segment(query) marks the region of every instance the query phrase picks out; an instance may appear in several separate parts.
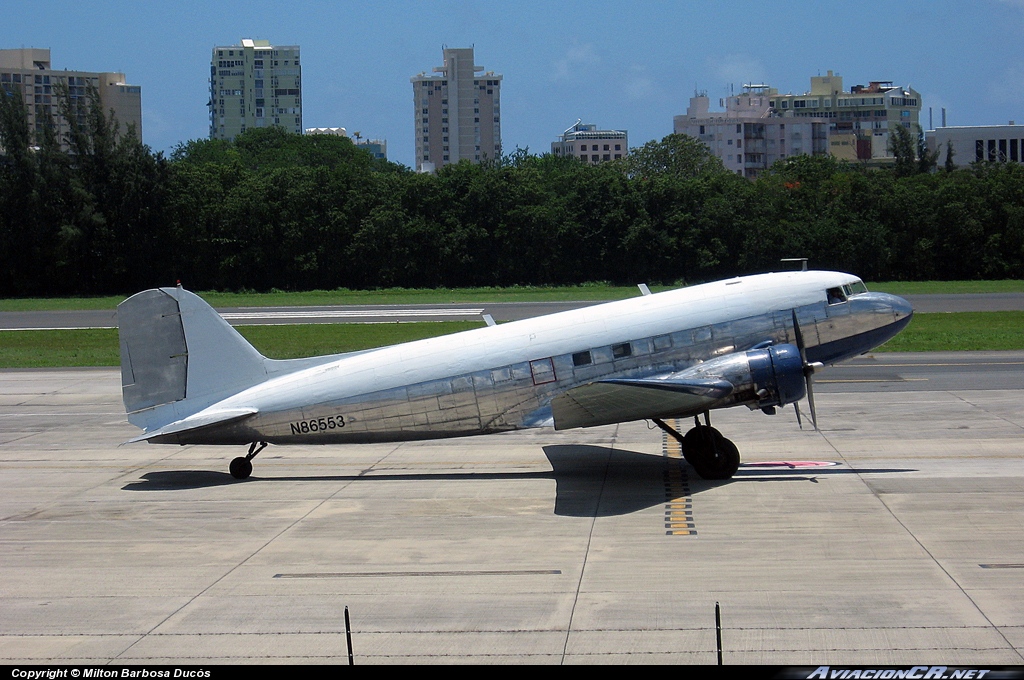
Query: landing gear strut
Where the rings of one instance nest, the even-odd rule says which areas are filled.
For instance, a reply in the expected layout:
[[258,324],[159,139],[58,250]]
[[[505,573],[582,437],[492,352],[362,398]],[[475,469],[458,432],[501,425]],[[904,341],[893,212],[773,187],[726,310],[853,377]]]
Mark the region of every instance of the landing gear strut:
[[738,450],[734,443],[725,437],[716,429],[710,426],[709,412],[705,412],[705,424],[701,424],[698,416],[694,417],[695,425],[684,436],[660,419],[652,419],[654,423],[668,434],[680,442],[685,460],[691,465],[702,478],[709,480],[723,480],[730,479],[738,469],[740,458]]
[[250,446],[248,453],[245,457],[238,457],[232,460],[229,467],[230,474],[236,479],[246,479],[251,475],[252,469],[252,465],[251,460],[261,451],[267,446],[267,442],[253,442]]

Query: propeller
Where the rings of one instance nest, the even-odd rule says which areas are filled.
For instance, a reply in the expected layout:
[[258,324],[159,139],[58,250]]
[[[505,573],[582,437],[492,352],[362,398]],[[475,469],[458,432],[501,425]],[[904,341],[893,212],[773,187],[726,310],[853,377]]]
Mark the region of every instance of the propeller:
[[[808,362],[802,333],[798,321],[796,312],[794,308],[792,315],[796,344],[799,351],[802,365],[802,371],[805,379],[807,399],[809,406],[812,423],[815,431],[819,431],[816,420],[816,412],[813,394],[813,381],[812,376],[817,370],[823,367],[822,362]],[[798,424],[802,430],[802,423],[800,411],[798,403],[794,401],[794,406]]]

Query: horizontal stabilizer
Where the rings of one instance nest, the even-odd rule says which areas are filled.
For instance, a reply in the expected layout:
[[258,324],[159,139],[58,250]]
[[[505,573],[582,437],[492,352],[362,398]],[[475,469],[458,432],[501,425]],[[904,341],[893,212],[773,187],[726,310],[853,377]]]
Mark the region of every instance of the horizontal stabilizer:
[[694,415],[709,409],[717,402],[729,396],[733,390],[733,384],[723,380],[676,380],[670,379],[612,379],[599,381],[569,390],[552,401],[555,429],[559,430],[580,427],[587,427],[652,418]]
[[128,443],[147,441],[158,443],[175,443],[175,436],[214,426],[221,426],[240,421],[252,416],[258,412],[256,408],[240,408],[238,409],[229,409],[207,410],[171,423],[152,431],[131,439]]

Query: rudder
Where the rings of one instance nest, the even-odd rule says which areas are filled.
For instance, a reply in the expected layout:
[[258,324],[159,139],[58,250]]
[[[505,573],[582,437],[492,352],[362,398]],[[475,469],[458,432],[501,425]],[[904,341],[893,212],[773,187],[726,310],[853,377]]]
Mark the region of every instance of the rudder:
[[117,310],[121,365],[123,401],[127,412],[131,413],[185,398],[187,381],[187,348],[177,300],[161,290],[154,289],[139,293],[119,304]]
[[[198,411],[224,396],[257,384],[267,379],[266,359],[203,300],[194,294],[179,287],[147,290],[128,298],[117,308],[120,346],[123,400],[131,422],[148,429]],[[163,417],[155,415],[159,406],[178,403]],[[135,418],[131,416],[142,411],[150,412]],[[188,400],[188,408],[181,403]]]

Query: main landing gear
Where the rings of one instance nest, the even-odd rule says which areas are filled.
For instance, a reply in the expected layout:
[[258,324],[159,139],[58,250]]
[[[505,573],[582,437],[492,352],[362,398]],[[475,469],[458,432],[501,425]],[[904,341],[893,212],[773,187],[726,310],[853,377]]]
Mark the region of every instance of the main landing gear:
[[232,460],[229,467],[230,474],[236,479],[247,479],[251,474],[253,468],[251,461],[255,456],[267,446],[267,442],[253,442],[250,447],[247,456],[243,457],[238,457]]
[[654,423],[668,434],[680,442],[684,458],[702,478],[709,480],[723,480],[730,479],[738,469],[740,458],[738,450],[734,443],[725,437],[716,429],[710,426],[709,412],[705,412],[705,425],[700,423],[699,417],[695,416],[695,426],[684,436],[660,419],[652,419]]

